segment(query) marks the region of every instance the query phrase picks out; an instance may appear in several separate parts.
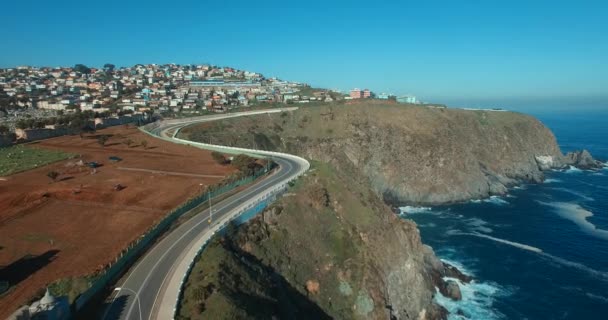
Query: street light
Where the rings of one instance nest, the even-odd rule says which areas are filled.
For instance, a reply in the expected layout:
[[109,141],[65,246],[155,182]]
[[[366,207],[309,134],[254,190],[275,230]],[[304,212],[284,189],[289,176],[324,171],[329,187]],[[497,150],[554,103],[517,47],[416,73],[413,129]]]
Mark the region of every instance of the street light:
[[134,294],[138,304],[139,314],[139,316],[140,320],[142,320],[142,315],[140,301],[137,293],[134,291],[128,288],[124,287],[117,287],[113,290],[119,292],[122,290],[128,291]]
[[209,211],[210,217],[209,215],[208,223],[210,224],[212,223],[213,213],[217,209],[212,209],[211,198],[210,191],[208,191],[208,197],[209,207]]

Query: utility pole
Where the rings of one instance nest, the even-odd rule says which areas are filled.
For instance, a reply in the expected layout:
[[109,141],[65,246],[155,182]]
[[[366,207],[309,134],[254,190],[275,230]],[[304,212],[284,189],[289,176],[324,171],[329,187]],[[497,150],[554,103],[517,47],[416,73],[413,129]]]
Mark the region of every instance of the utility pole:
[[213,212],[212,209],[211,198],[210,191],[208,191],[208,195],[209,209],[210,216],[208,220],[208,223],[211,224],[212,220],[212,216]]

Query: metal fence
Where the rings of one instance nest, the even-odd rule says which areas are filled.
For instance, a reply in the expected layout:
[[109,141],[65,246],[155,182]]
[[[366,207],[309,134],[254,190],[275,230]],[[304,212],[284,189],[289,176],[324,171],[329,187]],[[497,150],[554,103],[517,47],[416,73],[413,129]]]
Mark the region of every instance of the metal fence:
[[83,293],[75,300],[73,305],[74,311],[79,311],[97,294],[107,286],[121,274],[140,255],[165,231],[179,218],[191,210],[204,203],[239,187],[250,183],[269,172],[276,164],[271,164],[271,166],[258,171],[253,175],[222,185],[216,186],[213,190],[190,199],[177,208],[172,211],[155,226],[149,230],[123,251],[118,259],[91,283],[89,289]]

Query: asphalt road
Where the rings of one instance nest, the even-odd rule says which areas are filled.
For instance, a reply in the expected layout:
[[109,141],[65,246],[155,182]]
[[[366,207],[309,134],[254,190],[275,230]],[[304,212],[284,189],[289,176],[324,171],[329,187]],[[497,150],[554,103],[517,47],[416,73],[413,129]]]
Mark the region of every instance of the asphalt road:
[[[181,284],[175,280],[184,278],[183,265],[188,264],[187,259],[191,259],[194,246],[201,243],[202,237],[210,237],[222,219],[237,213],[239,208],[245,204],[254,202],[270,190],[282,185],[295,178],[308,168],[308,163],[303,159],[288,155],[272,154],[273,160],[279,165],[279,169],[268,177],[218,203],[212,203],[213,217],[211,225],[208,221],[210,214],[207,204],[195,209],[200,212],[169,233],[140,259],[130,271],[123,283],[118,284],[119,289],[114,296],[112,302],[102,315],[102,319],[161,319],[165,320],[171,318],[177,303],[175,298]],[[177,143],[188,143],[175,138],[169,132],[195,122],[211,121],[231,117],[264,113],[259,111],[221,116],[200,117],[195,120],[185,120],[163,124],[151,132],[164,138],[173,140]],[[252,151],[250,153],[265,153]]]

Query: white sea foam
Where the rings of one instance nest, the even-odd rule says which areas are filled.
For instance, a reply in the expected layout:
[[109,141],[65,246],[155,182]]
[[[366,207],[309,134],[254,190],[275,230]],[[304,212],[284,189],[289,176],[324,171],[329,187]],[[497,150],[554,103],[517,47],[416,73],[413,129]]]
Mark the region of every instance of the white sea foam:
[[485,221],[481,219],[477,218],[471,218],[466,220],[465,219],[466,224],[472,229],[470,230],[486,233],[490,233],[494,231],[489,227],[488,226],[489,224]]
[[569,166],[569,168],[564,171],[567,173],[580,173],[584,170],[582,170],[573,166]]
[[432,228],[438,226],[434,223],[429,223],[425,224],[420,224],[417,226],[427,228]]
[[571,221],[578,225],[581,230],[591,235],[604,240],[608,240],[608,230],[599,229],[592,223],[587,220],[587,218],[593,216],[593,213],[583,208],[579,205],[574,203],[554,202],[549,203],[545,202],[538,201],[540,204],[551,207],[557,212],[559,216],[563,218]]
[[401,207],[399,208],[402,214],[413,214],[430,212],[432,209],[429,207],[422,207],[408,206],[404,206],[406,207]]
[[604,281],[608,281],[608,272],[600,271],[591,268],[581,263],[575,262],[558,257],[545,252],[541,249],[536,247],[520,243],[503,239],[490,236],[484,234],[476,233],[465,233],[462,232],[458,233],[453,234],[474,236],[491,240],[497,242],[509,245],[517,248],[536,253],[545,258],[556,263],[583,271],[596,278]]
[[491,203],[497,205],[504,205],[510,203],[505,200],[499,197],[500,196],[492,196],[488,197],[490,198],[480,199],[474,199],[470,200],[471,203],[475,203],[478,204],[483,202],[484,203]]
[[598,295],[588,292],[586,292],[585,295],[590,298],[600,301],[604,303],[608,303],[608,298],[607,298],[604,296]]
[[511,291],[493,282],[478,282],[474,280],[469,283],[464,283],[457,279],[445,277],[444,280],[453,280],[459,285],[462,296],[461,301],[455,301],[442,295],[438,290],[434,300],[449,311],[448,319],[501,319],[505,316],[492,307],[497,298],[508,296],[512,294]]
[[551,189],[556,190],[572,194],[573,195],[577,196],[587,201],[594,201],[594,199],[582,193],[568,189],[559,187],[559,188],[556,187]]
[[509,203],[505,200],[497,196],[491,196],[490,198],[484,199],[484,202],[489,203],[495,204],[498,205],[504,205]]
[[472,233],[462,233],[462,235],[469,235],[488,239],[497,242],[505,244],[525,250],[526,250],[538,253],[542,253],[542,250],[536,247],[516,242],[503,239],[494,237],[474,232]]
[[558,179],[551,178],[547,179],[543,182],[547,184],[552,183],[560,183],[563,181],[559,179]]
[[596,278],[604,281],[608,281],[608,272],[600,271],[591,268],[581,263],[576,262],[564,259],[544,252],[540,255],[556,263],[583,271]]

